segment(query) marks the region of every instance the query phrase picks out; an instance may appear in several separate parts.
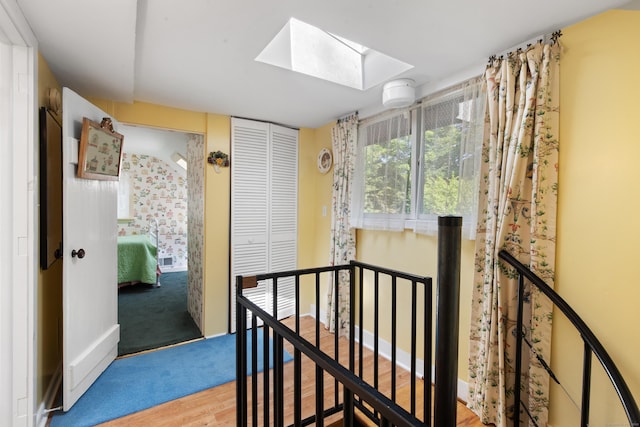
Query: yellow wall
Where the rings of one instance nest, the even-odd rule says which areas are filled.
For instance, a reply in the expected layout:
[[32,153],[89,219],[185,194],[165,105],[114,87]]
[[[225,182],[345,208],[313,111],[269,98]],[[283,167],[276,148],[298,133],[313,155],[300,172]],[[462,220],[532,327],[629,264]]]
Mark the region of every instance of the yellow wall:
[[[640,207],[640,133],[637,122],[640,111],[640,48],[640,11],[618,11],[604,13],[562,30],[561,91],[558,234],[556,289],[584,319],[605,346],[625,377],[637,399],[640,400],[640,343],[638,302],[640,298],[637,245],[640,240],[640,222],[637,218]],[[569,385],[574,398],[579,398],[580,342],[568,329],[565,322],[556,321],[553,333],[552,364]],[[569,425],[567,417],[577,411],[559,410],[566,401],[563,392],[556,387],[552,391],[552,411],[550,423],[555,427]],[[592,425],[612,425],[620,420],[601,407],[598,418],[592,420]],[[567,342],[578,347],[570,351]],[[603,406],[599,398],[593,404]]]
[[[205,277],[204,312],[205,336],[222,334],[228,332],[229,304],[229,256],[230,202],[230,168],[221,168],[219,174],[215,172],[214,167],[208,166],[206,170],[205,183],[205,229],[206,233],[205,246],[205,262],[203,268]],[[208,114],[207,122],[206,153],[220,150],[230,155],[231,127],[230,117]]]
[[[37,344],[36,402],[41,403],[45,392],[49,386],[55,372],[62,362],[62,345],[61,336],[62,314],[62,260],[57,260],[46,270],[39,269],[37,292],[37,326],[36,330]],[[47,106],[46,99],[48,89],[53,88],[61,92],[61,88],[56,79],[53,75],[43,57],[38,55],[38,107]],[[55,117],[60,121],[60,117]]]
[[130,104],[117,102],[89,97],[85,97],[92,103],[114,117],[119,121],[123,123],[141,125],[152,127],[204,134],[207,130],[207,114],[142,102],[134,102]]
[[[305,136],[304,143],[300,144],[299,167],[299,211],[298,264],[300,268],[306,268],[327,266],[329,258],[331,214],[332,180],[333,168],[327,174],[321,174],[317,168],[317,157],[321,148],[332,148],[331,130],[335,123],[330,123],[322,127],[312,130],[307,130],[300,134]],[[303,282],[301,289],[301,312],[306,313],[310,305],[316,305],[314,287],[314,282]],[[320,307],[324,310],[326,302],[326,284],[323,277],[320,294]],[[326,215],[323,215],[323,207],[326,207]]]
[[[586,321],[608,350],[624,376],[637,400],[640,400],[640,335],[637,331],[640,319],[636,244],[640,239],[640,222],[635,219],[640,206],[640,167],[636,164],[640,154],[640,132],[635,124],[640,110],[640,51],[637,46],[640,35],[640,11],[618,11],[608,12],[562,30],[561,101],[558,233],[556,289]],[[359,231],[357,235],[357,260],[414,273],[435,276],[437,242],[435,238],[416,235],[412,232],[399,233]],[[553,335],[552,363],[575,401],[580,401],[582,342],[558,316],[555,321]],[[473,242],[463,241],[462,251],[459,378],[466,381],[468,377],[468,334],[473,274]],[[595,368],[594,389],[607,392],[592,401],[592,426],[619,423],[625,419],[601,369]],[[556,427],[576,424],[574,418],[580,414],[559,388],[552,386],[550,424]],[[406,348],[408,337],[404,336],[398,344]]]
[[[299,198],[300,205],[309,205],[310,216],[301,220],[299,232],[300,253],[308,251],[310,253],[301,255],[299,264],[302,268],[328,265],[330,241],[331,201],[332,195],[332,171],[324,175],[319,174],[316,167],[317,155],[321,148],[331,148],[331,130],[335,123],[330,123],[315,130],[315,141],[310,150],[301,145],[300,167],[301,173],[300,180],[301,186]],[[400,233],[358,230],[357,235],[356,259],[360,261],[419,275],[430,276],[434,279],[434,292],[437,267],[437,239],[415,234],[412,230]],[[460,355],[459,378],[466,381],[468,374],[468,349],[471,293],[472,289],[474,244],[470,241],[462,241],[461,302],[459,348]],[[408,328],[399,328],[398,345],[407,352],[410,350],[410,338]],[[311,288],[307,288],[303,298],[303,309],[316,302]],[[323,280],[320,295],[320,308],[326,310],[326,284]],[[381,331],[381,337],[390,342],[391,338],[388,329]],[[382,329],[391,322],[386,318],[381,321]],[[374,327],[365,322],[365,329],[372,332]],[[322,216],[322,206],[327,206],[327,216]],[[305,180],[305,173],[311,176]],[[406,308],[406,303],[402,302],[401,306]],[[418,357],[422,357],[421,350]]]
[[[203,314],[204,336],[211,336],[228,332],[229,304],[229,236],[230,168],[221,168],[218,174],[206,163],[201,166],[205,168],[205,223],[204,259]],[[119,121],[130,124],[140,125],[205,134],[205,158],[208,152],[220,150],[230,154],[230,118],[226,116],[188,111],[146,103],[137,102],[126,104],[104,100],[87,98]]]
[[[217,174],[212,167],[204,164],[205,170],[205,232],[204,295],[204,336],[212,336],[227,333],[229,325],[229,255],[230,197],[230,168],[221,168]],[[171,129],[205,134],[205,154],[217,149],[230,154],[231,121],[229,116],[193,112],[139,102],[124,104],[106,100],[87,98],[93,103],[118,120],[124,123]],[[316,158],[319,147],[328,146],[316,141],[316,133],[322,133],[312,129],[301,129],[299,136],[299,237],[298,266],[303,267],[316,266],[314,253],[317,242],[316,235],[318,226],[329,221],[319,215],[320,209],[315,205],[320,202],[316,196],[317,179]],[[327,185],[330,199],[330,179]]]
[[[433,277],[434,303],[437,278],[437,238],[417,234],[412,231],[398,232],[380,232],[359,230],[357,234],[357,259],[360,261],[418,275]],[[474,258],[474,241],[462,240],[460,292],[460,313],[458,378],[467,381],[468,373],[468,361],[470,308],[472,291]],[[398,332],[398,346],[409,353],[410,350],[410,337],[408,328],[401,328]],[[398,307],[407,309],[409,302],[399,302]],[[423,358],[422,352],[419,345],[418,357]],[[389,334],[381,337],[390,342]],[[365,325],[366,330],[371,330],[370,326]],[[383,319],[382,324],[389,323]]]
[[[640,223],[634,219],[640,203],[640,168],[636,164],[640,154],[639,133],[633,125],[638,114],[640,55],[635,42],[640,39],[640,11],[611,11],[565,29],[561,41],[564,47],[561,65],[561,135],[557,270],[556,288],[583,317],[609,350],[636,396],[640,396],[640,366],[637,362],[640,346],[636,328],[640,321],[636,307],[640,294],[635,268],[635,243],[640,240]],[[331,123],[317,129],[301,129],[299,160],[299,238],[298,266],[302,268],[326,265],[328,260],[331,200],[331,172],[323,176],[316,170],[316,155],[322,147],[331,147]],[[229,169],[223,169],[219,175],[205,165],[205,335],[224,333],[228,326],[229,187],[230,179]],[[230,151],[230,117],[181,110],[144,103],[124,104],[92,99],[94,103],[122,122],[205,134],[206,152],[217,150]],[[436,278],[437,239],[408,232],[401,233],[358,231],[357,260]],[[57,341],[50,342],[60,315],[59,309],[49,310],[60,305],[41,301],[59,298],[60,283],[60,273],[52,271],[39,277],[39,346],[38,389],[40,393],[60,359]],[[466,381],[468,374],[468,337],[473,269],[473,242],[463,241],[462,251],[459,378]],[[580,341],[558,319],[554,326],[552,363],[567,383],[579,384]],[[556,387],[552,388],[551,423],[554,427],[567,426],[571,411],[564,410],[569,404]],[[41,59],[40,72],[40,89],[57,84]],[[304,293],[303,307],[314,302],[312,294]],[[399,336],[399,345],[406,349],[409,337]],[[607,409],[599,409],[598,416],[609,421]],[[322,215],[322,206],[327,206],[327,216]]]

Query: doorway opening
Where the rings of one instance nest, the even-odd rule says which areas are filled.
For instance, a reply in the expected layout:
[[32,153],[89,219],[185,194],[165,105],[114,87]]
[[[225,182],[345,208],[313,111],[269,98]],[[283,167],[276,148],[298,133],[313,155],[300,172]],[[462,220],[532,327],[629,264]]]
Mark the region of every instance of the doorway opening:
[[[121,125],[120,132],[125,136],[118,195],[118,229],[119,241],[126,241],[132,236],[157,235],[156,239],[149,239],[155,247],[155,265],[160,280],[128,281],[126,266],[120,265],[118,299],[118,321],[120,328],[119,356],[134,354],[202,337],[202,297],[203,277],[200,256],[202,252],[202,230],[204,206],[204,139],[202,135],[133,125]],[[119,254],[128,251],[119,244]]]

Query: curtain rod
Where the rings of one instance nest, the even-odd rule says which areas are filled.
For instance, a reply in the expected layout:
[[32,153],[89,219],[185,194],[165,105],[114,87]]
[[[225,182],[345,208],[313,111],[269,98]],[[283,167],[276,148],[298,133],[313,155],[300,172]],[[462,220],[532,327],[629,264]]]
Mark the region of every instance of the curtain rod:
[[358,119],[358,112],[356,109],[356,111],[349,113],[336,119],[336,123],[338,123],[338,124],[351,118],[355,116],[356,119]]
[[561,30],[558,30],[551,33],[547,33],[534,38],[501,52],[501,53],[490,56],[488,62],[491,63],[498,59],[502,59],[506,56],[510,55],[514,52],[519,52],[523,50],[527,49],[537,42],[538,43],[548,42],[553,45],[557,43],[559,38],[563,35]]

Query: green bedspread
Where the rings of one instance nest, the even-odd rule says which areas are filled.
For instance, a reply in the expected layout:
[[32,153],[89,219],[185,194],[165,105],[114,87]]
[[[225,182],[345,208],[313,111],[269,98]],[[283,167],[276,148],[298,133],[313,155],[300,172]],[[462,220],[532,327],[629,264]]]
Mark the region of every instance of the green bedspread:
[[132,235],[128,236],[118,236],[118,283],[137,282],[152,284],[156,283],[157,260],[156,257],[157,249],[152,243],[147,235]]

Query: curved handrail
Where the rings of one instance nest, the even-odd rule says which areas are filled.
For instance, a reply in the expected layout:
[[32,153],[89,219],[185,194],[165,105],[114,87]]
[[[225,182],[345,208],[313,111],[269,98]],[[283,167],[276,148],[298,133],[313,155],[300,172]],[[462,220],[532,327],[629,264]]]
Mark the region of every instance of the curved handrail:
[[584,341],[599,360],[612,383],[620,399],[631,426],[636,426],[640,425],[640,411],[637,404],[632,395],[629,388],[617,367],[604,347],[591,330],[576,312],[570,307],[568,303],[541,279],[526,266],[521,263],[507,251],[503,250],[499,252],[499,257],[515,268],[518,272],[541,290],[571,322],[581,335]]

